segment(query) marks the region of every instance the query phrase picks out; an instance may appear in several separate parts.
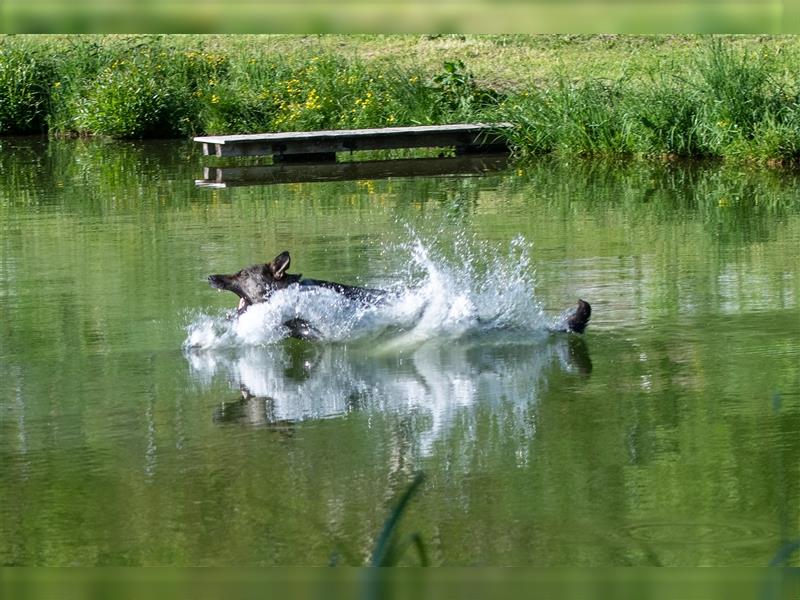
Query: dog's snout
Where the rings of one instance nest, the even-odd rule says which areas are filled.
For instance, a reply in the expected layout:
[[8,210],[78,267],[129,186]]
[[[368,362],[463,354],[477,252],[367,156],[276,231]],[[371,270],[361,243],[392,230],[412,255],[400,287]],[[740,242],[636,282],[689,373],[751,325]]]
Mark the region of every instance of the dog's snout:
[[224,276],[220,275],[208,275],[208,281],[211,286],[215,288],[219,288],[223,287],[224,283]]

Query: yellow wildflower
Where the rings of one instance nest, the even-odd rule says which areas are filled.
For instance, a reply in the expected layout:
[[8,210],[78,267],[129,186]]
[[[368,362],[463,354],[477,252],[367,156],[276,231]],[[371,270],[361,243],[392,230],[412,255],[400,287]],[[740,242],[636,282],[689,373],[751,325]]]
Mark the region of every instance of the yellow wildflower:
[[312,110],[320,108],[321,104],[319,98],[315,89],[311,89],[309,93],[305,102],[305,106],[308,110]]

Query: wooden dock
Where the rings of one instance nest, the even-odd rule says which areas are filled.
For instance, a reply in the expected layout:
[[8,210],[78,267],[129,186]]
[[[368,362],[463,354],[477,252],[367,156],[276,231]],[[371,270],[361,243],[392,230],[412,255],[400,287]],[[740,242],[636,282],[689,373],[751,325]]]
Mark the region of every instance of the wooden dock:
[[488,124],[457,124],[434,126],[391,127],[372,129],[331,130],[305,132],[296,132],[194,137],[195,142],[203,143],[203,155],[221,157],[234,156],[272,156],[275,161],[308,161],[331,162],[336,161],[336,153],[369,150],[379,150],[409,148],[437,148],[454,147],[457,154],[466,154],[507,150],[507,146],[500,132],[511,125],[506,123]]

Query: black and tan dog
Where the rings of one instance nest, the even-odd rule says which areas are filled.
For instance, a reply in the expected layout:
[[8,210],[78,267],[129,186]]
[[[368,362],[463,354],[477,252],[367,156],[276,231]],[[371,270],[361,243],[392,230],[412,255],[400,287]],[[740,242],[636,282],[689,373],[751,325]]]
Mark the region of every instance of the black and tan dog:
[[[390,294],[383,290],[347,285],[335,282],[303,278],[301,274],[289,274],[290,256],[288,251],[284,251],[268,263],[251,265],[231,275],[215,274],[208,277],[209,284],[216,289],[230,291],[240,298],[236,314],[241,315],[250,305],[266,302],[274,292],[294,286],[311,289],[318,288],[331,290],[349,299],[371,305],[380,303]],[[589,303],[579,299],[576,306],[553,330],[579,333],[583,333],[591,316],[591,307]],[[319,335],[315,328],[305,320],[297,318],[284,322],[292,337],[303,339],[317,339]]]

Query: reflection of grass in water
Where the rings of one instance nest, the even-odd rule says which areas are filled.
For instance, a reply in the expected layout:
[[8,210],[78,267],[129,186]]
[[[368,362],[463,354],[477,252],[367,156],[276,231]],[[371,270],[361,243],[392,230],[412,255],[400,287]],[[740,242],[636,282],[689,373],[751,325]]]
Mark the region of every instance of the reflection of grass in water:
[[374,567],[393,566],[397,564],[409,546],[413,545],[417,550],[422,566],[428,566],[427,554],[419,533],[413,533],[399,540],[395,534],[399,522],[409,502],[424,480],[424,474],[420,472],[414,478],[397,501],[384,524],[383,528],[373,550],[370,565]]

